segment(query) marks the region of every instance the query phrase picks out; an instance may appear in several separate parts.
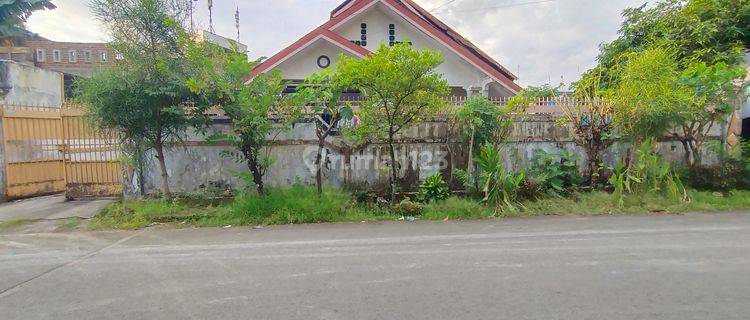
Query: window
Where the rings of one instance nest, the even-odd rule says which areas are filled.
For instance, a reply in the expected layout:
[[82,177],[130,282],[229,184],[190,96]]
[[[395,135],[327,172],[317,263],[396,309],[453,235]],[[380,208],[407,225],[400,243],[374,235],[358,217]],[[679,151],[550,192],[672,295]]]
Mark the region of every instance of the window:
[[61,62],[61,51],[58,49],[54,49],[53,52],[53,62],[57,62],[57,63]]
[[38,48],[36,51],[36,61],[39,62],[44,62],[46,59],[46,53],[45,49]]
[[87,63],[91,63],[92,61],[92,54],[91,50],[86,50],[82,53],[84,53],[84,61]]
[[392,46],[396,43],[396,35],[395,24],[389,24],[389,45]]
[[118,60],[123,60],[124,58],[122,54],[118,52],[116,52],[115,55],[115,59]]
[[107,62],[107,52],[105,51],[99,51],[99,59],[101,63]]
[[68,61],[70,63],[76,63],[77,61],[77,51],[75,50],[69,50]]

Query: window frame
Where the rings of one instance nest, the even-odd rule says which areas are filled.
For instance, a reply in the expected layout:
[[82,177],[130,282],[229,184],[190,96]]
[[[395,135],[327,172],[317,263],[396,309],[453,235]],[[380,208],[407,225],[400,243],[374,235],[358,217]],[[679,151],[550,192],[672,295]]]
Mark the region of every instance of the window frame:
[[77,63],[78,61],[78,59],[77,50],[73,49],[69,49],[68,52],[68,63]]
[[53,49],[52,54],[52,61],[56,63],[60,63],[62,60],[62,51],[59,49]]
[[37,48],[35,53],[35,57],[37,62],[46,62],[46,50],[43,48]]
[[84,62],[89,64],[93,62],[93,55],[92,50],[83,50]]

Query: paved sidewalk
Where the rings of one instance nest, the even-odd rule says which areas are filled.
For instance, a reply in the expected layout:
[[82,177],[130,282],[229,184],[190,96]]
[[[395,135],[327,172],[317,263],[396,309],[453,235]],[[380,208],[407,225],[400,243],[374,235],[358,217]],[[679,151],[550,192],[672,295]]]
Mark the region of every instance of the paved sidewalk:
[[0,222],[22,219],[37,220],[43,219],[50,220],[63,219],[76,217],[81,218],[91,218],[113,201],[110,200],[65,201],[64,195],[51,195],[14,201],[0,204]]

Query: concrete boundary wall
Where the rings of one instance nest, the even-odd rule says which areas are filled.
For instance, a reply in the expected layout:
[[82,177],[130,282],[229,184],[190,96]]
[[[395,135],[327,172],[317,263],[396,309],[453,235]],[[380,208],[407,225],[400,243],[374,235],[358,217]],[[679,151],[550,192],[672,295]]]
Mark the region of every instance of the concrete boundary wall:
[[[454,168],[466,168],[468,160],[468,150],[458,139],[458,135],[446,121],[439,120],[422,123],[405,131],[400,138],[401,142],[396,149],[399,166],[400,183],[404,190],[416,190],[420,181],[433,174],[440,172],[450,179]],[[241,188],[243,184],[236,176],[236,171],[247,171],[245,164],[221,154],[234,149],[230,146],[212,145],[205,142],[204,137],[192,134],[180,145],[169,149],[166,159],[172,189],[176,192],[193,192],[211,184],[226,185],[233,188]],[[324,173],[325,184],[333,186],[356,186],[376,189],[385,188],[388,177],[388,149],[385,143],[375,143],[362,146],[347,144],[341,136],[328,137],[325,150],[327,157]],[[506,168],[517,170],[529,167],[537,149],[554,152],[564,149],[581,155],[580,168],[585,167],[585,155],[582,149],[573,143],[566,128],[556,125],[552,115],[533,115],[515,121],[510,139],[504,145],[504,159]],[[266,184],[272,186],[290,185],[296,182],[312,184],[316,175],[314,161],[318,146],[313,123],[302,123],[294,126],[292,130],[280,133],[269,152],[275,161],[265,176]],[[679,165],[683,165],[683,150],[680,142],[667,139],[660,142],[659,152],[668,160]],[[156,192],[161,184],[159,170],[151,154],[150,163],[144,173],[144,185],[146,193]],[[628,151],[628,145],[616,144],[606,151],[605,160],[608,164],[616,164]],[[210,131],[229,132],[231,126],[225,122],[213,124]],[[138,191],[138,183],[132,174],[127,189],[133,194]],[[722,134],[718,127],[712,134],[713,139],[718,139]],[[704,159],[709,162],[713,157],[707,149]]]

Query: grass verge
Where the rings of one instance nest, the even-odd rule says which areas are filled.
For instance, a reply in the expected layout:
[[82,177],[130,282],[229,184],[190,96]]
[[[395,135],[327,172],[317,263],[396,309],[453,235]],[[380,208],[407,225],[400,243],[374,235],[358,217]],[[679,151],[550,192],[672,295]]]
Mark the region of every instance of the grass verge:
[[[321,197],[310,187],[297,185],[286,189],[270,189],[266,195],[240,195],[232,202],[215,206],[157,200],[127,201],[112,205],[94,218],[88,226],[93,229],[139,229],[154,223],[176,223],[190,226],[263,225],[332,222],[394,220],[401,217],[384,207],[357,205],[349,194],[339,190],[326,190]],[[475,199],[454,197],[438,202],[423,205],[420,220],[481,219],[491,217],[558,215],[647,214],[657,212],[677,213],[694,211],[703,212],[750,209],[750,191],[735,191],[726,195],[718,193],[690,191],[691,201],[682,203],[654,194],[626,197],[623,206],[618,206],[615,197],[605,192],[580,193],[567,198],[552,197],[521,203],[515,211],[491,208],[478,203]]]
[[16,220],[12,220],[0,222],[0,229],[12,228],[20,226],[34,222],[36,220],[30,219],[14,219]]

